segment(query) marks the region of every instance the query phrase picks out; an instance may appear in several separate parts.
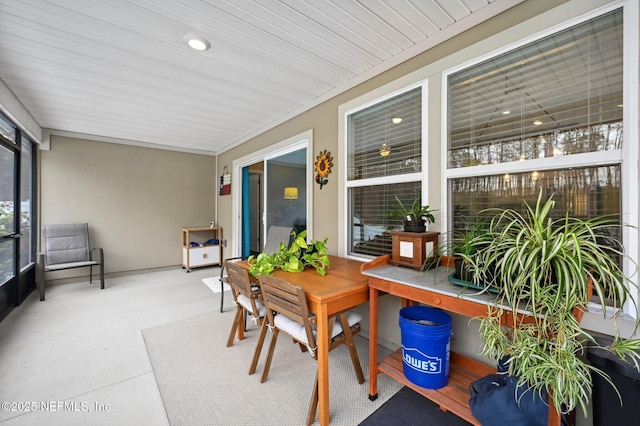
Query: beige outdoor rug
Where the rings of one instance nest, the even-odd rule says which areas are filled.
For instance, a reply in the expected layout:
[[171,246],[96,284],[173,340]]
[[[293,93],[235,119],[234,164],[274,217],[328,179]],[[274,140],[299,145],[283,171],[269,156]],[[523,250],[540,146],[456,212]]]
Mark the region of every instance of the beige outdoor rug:
[[[279,337],[268,380],[261,384],[260,378],[271,333],[267,337],[258,370],[254,375],[247,375],[259,329],[249,320],[246,339],[227,348],[226,343],[234,312],[229,308],[224,313],[215,312],[143,330],[143,336],[169,421],[171,425],[301,425],[305,422],[311,390],[315,374],[316,362],[284,336]],[[368,398],[368,340],[356,335],[356,344],[366,381],[359,386],[346,347],[339,347],[330,353],[330,416],[332,425],[357,425],[366,418],[399,390],[402,386],[385,375],[379,375],[378,399],[372,402]]]

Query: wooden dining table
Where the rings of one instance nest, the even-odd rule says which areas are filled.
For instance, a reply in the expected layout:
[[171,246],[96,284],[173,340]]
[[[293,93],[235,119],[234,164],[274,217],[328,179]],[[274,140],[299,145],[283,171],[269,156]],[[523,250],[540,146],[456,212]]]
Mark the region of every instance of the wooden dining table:
[[[318,377],[318,400],[319,424],[324,425],[330,424],[329,407],[329,316],[354,307],[367,301],[369,297],[368,279],[360,273],[362,262],[335,256],[329,256],[330,262],[330,267],[324,276],[317,273],[315,269],[311,268],[298,273],[292,273],[279,270],[275,271],[274,275],[303,288],[305,292],[310,311],[317,316],[317,337],[318,355],[317,359]],[[248,270],[249,266],[248,261],[239,261],[239,265]]]

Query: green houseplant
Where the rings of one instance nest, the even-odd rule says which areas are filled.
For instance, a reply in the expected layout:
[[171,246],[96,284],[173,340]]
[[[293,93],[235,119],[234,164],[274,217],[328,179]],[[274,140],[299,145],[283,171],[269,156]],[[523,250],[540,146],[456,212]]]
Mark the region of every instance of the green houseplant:
[[486,242],[480,238],[484,233],[487,227],[486,221],[479,217],[475,219],[466,230],[455,233],[451,249],[451,253],[454,258],[455,273],[455,277],[463,281],[472,282],[473,278],[469,260],[474,256],[477,251],[486,246]]
[[390,212],[390,216],[400,218],[404,220],[405,232],[424,232],[426,229],[426,223],[435,223],[435,218],[429,205],[421,205],[420,199],[416,199],[410,206],[406,206],[396,195],[395,198],[398,204],[398,207]]
[[[628,299],[631,282],[623,273],[616,257],[625,257],[621,243],[614,238],[605,236],[615,225],[611,218],[603,217],[583,220],[566,216],[555,220],[550,216],[555,203],[551,198],[544,203],[541,192],[534,208],[525,203],[526,215],[510,209],[497,210],[486,231],[473,239],[480,249],[468,260],[472,265],[475,280],[484,281],[499,287],[500,291],[487,317],[481,320],[480,332],[484,342],[482,354],[497,359],[507,359],[508,374],[535,390],[542,396],[546,390],[558,412],[568,412],[580,405],[585,414],[592,390],[591,374],[599,374],[615,387],[606,373],[585,361],[583,357],[586,347],[599,347],[614,354],[640,368],[640,340],[622,340],[616,332],[613,343],[602,348],[591,333],[580,326],[579,318],[586,309],[592,292],[603,313],[615,309],[614,320],[619,314],[619,308]],[[515,308],[527,310],[537,320],[527,321],[515,314]],[[509,327],[504,325],[505,314],[510,321]],[[606,305],[608,299],[614,301],[614,307]]]
[[326,247],[327,239],[315,241],[307,242],[306,237],[308,231],[304,230],[297,234],[292,232],[294,237],[290,246],[282,242],[275,253],[261,253],[256,256],[251,256],[247,259],[250,266],[249,272],[256,277],[260,275],[272,275],[275,270],[280,269],[289,272],[300,272],[306,268],[311,267],[315,268],[320,275],[325,275],[329,269],[330,263]]

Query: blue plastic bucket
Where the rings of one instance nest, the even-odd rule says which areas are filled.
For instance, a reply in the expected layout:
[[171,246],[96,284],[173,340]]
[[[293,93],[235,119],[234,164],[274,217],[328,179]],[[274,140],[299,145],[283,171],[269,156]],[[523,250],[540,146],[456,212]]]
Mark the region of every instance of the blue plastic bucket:
[[424,306],[410,306],[401,309],[399,323],[401,331],[403,366],[404,375],[409,381],[419,386],[430,389],[438,389],[447,385],[449,369],[449,360],[450,338],[452,334],[451,317],[445,312],[441,310]]

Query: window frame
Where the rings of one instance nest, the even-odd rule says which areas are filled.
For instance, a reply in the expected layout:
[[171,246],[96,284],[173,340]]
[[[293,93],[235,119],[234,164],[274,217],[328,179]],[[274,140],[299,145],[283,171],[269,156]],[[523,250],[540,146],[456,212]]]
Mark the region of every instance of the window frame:
[[[394,184],[398,183],[421,182],[421,199],[423,204],[429,204],[427,179],[428,173],[428,150],[426,149],[428,137],[428,79],[422,79],[414,83],[406,85],[398,89],[381,94],[372,100],[345,111],[342,115],[342,132],[343,142],[341,149],[342,156],[345,160],[340,162],[339,172],[342,177],[340,181],[342,186],[341,191],[342,196],[339,205],[339,211],[343,212],[340,218],[342,223],[339,223],[340,235],[339,241],[340,255],[350,259],[366,261],[371,260],[372,256],[351,252],[350,237],[351,232],[350,225],[352,221],[350,207],[349,193],[351,188]],[[349,151],[348,119],[350,115],[386,101],[417,88],[421,88],[421,171],[412,173],[362,179],[349,180],[347,168]]]
[[[631,299],[623,307],[623,313],[635,319],[638,313],[635,307],[639,299],[637,265],[630,259],[638,259],[640,241],[638,208],[639,196],[635,189],[638,182],[638,145],[639,126],[637,122],[638,112],[638,77],[639,55],[637,49],[637,42],[640,32],[638,28],[638,3],[624,0],[615,2],[541,31],[443,71],[441,75],[441,112],[443,124],[441,128],[441,166],[443,171],[441,204],[444,211],[441,221],[442,230],[449,230],[451,226],[450,221],[451,201],[450,184],[451,179],[489,175],[584,167],[600,166],[610,164],[621,164],[621,215],[623,223],[629,225],[623,228],[622,238],[625,249],[628,255],[623,262],[623,268],[626,275],[631,277],[637,291],[630,291]],[[552,157],[514,162],[473,166],[458,168],[448,168],[448,132],[449,128],[448,105],[448,77],[452,74],[546,37],[620,8],[623,10],[623,138],[622,149],[578,154],[561,157]],[[590,311],[597,311],[596,306],[589,304]],[[636,117],[635,124],[632,117]]]

